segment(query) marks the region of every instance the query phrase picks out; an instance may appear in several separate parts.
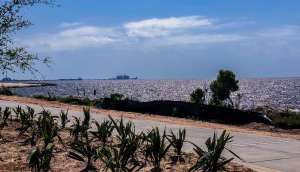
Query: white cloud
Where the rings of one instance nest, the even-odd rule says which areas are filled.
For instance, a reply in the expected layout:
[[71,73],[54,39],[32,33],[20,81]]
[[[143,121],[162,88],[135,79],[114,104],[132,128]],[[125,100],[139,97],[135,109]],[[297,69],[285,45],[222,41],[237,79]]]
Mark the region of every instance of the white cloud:
[[75,29],[66,30],[56,34],[51,34],[37,35],[31,39],[23,40],[15,40],[19,43],[27,46],[29,45],[33,48],[38,51],[54,51],[65,50],[80,49],[90,47],[96,47],[121,41],[120,37],[120,33],[113,28],[102,28],[89,26],[80,27]]
[[63,23],[59,26],[62,27],[68,27],[75,26],[83,24],[78,22],[74,22],[72,23]]
[[300,27],[298,26],[294,26],[288,25],[290,26],[286,26],[279,28],[274,28],[265,30],[257,33],[257,35],[262,36],[260,37],[265,37],[282,38],[295,38],[293,37],[300,34]]
[[166,37],[159,39],[155,39],[154,41],[156,44],[165,45],[187,44],[204,43],[209,43],[228,42],[237,41],[247,39],[249,39],[249,37],[236,34],[214,34],[210,35],[206,34],[200,34],[198,35],[184,35],[176,36]]
[[77,29],[72,29],[60,32],[59,35],[63,37],[75,37],[80,36],[95,35],[110,36],[115,37],[120,36],[121,33],[119,32],[114,28],[95,27],[92,26],[82,26],[84,27],[75,28]]
[[137,36],[148,37],[167,36],[173,34],[171,33],[176,33],[180,32],[181,29],[194,28],[204,26],[212,25],[213,21],[216,21],[212,19],[207,19],[203,17],[199,16],[189,16],[187,17],[182,17],[176,18],[174,17],[162,19],[153,18],[153,19],[144,20],[136,22],[130,22],[123,25],[127,30],[128,37],[129,36],[133,37]]

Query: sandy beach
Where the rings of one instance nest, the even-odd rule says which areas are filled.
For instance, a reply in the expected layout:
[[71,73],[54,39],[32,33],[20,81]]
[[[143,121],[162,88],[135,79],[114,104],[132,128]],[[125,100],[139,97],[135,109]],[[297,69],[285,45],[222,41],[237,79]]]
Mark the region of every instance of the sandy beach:
[[42,84],[37,84],[23,83],[0,83],[0,86],[3,87],[15,88],[28,87],[35,87],[42,86]]

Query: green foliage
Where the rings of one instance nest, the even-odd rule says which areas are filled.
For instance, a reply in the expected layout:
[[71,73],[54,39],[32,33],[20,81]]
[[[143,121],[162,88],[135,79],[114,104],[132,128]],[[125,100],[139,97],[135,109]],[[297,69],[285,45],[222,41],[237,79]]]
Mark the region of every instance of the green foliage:
[[209,100],[211,101],[208,102],[208,105],[218,106],[226,108],[232,108],[232,105],[226,102],[220,101],[221,100],[217,100],[213,98]]
[[4,121],[3,124],[6,125],[7,125],[7,121],[10,116],[11,118],[11,122],[12,120],[11,112],[9,107],[6,107],[4,111],[3,112],[3,117]]
[[186,142],[185,138],[186,136],[186,129],[183,130],[179,129],[179,131],[178,135],[175,135],[171,129],[170,130],[170,134],[172,134],[167,137],[167,138],[172,147],[177,151],[177,155],[180,156],[181,156],[181,150],[184,142]]
[[[2,86],[2,88],[0,88],[0,95],[12,96],[15,95],[11,90],[7,87]],[[1,66],[0,68],[1,70]]]
[[84,98],[83,100],[82,98],[82,104],[88,106],[93,106],[94,104],[95,103],[88,98]]
[[60,116],[61,124],[63,129],[64,129],[66,124],[71,121],[68,119],[68,109],[66,112],[62,110],[61,109]]
[[88,106],[93,106],[95,102],[96,101],[93,101],[88,98],[80,99],[72,96],[64,97],[60,98],[55,96],[51,96],[47,97],[42,95],[36,95],[34,96],[33,97],[33,98],[42,99],[50,101],[58,101],[62,103],[68,103],[74,105],[80,105],[80,104]]
[[84,117],[84,121],[83,119],[82,125],[86,126],[87,127],[91,126],[90,125],[90,120],[91,118],[90,113],[90,109],[88,108],[84,108],[83,106]]
[[[135,164],[130,170],[127,166],[131,157],[133,156],[138,149],[140,144],[140,137],[136,137],[136,138],[132,140],[126,139],[121,140],[121,144],[119,150],[113,147],[111,147],[104,145],[101,151],[97,151],[97,156],[106,164],[106,168],[105,170],[109,169],[113,172],[117,172],[122,171],[127,172],[131,172],[139,165]],[[141,169],[143,166],[139,168]]]
[[45,100],[52,101],[57,101],[57,97],[55,96],[50,96],[48,97],[44,97]]
[[72,127],[69,128],[70,135],[74,136],[75,140],[78,140],[78,137],[82,130],[82,127],[80,123],[81,123],[81,119],[73,116],[75,120],[76,121],[72,123],[74,124],[70,126]]
[[172,108],[173,113],[172,111],[172,116],[175,116],[177,109],[177,107],[176,107]]
[[85,142],[81,137],[81,140],[80,141],[76,141],[76,140],[69,145],[69,148],[73,151],[69,151],[68,157],[69,157],[76,160],[84,162],[87,162],[87,168],[91,167],[92,163],[93,162],[97,159],[97,155],[96,157],[98,146],[93,146],[90,144],[91,142],[88,137],[88,135],[85,136]]
[[69,103],[72,105],[78,105],[80,104],[76,101],[73,101]]
[[34,95],[33,98],[40,99],[45,99],[45,96],[41,95]]
[[203,104],[205,101],[205,92],[200,88],[198,88],[190,94],[190,102],[194,103]]
[[188,170],[191,171],[195,171],[202,167],[203,172],[207,171],[216,172],[223,169],[225,165],[234,159],[234,158],[227,159],[221,155],[224,149],[228,150],[228,151],[236,157],[243,161],[242,159],[230,150],[225,147],[227,143],[233,142],[232,141],[233,136],[231,137],[226,133],[225,129],[219,139],[215,131],[214,135],[212,140],[210,136],[208,139],[205,143],[208,151],[206,152],[204,151],[199,147],[193,143],[192,144],[197,148],[194,148],[194,150],[199,156],[199,157],[195,165]]
[[82,119],[73,116],[75,120],[76,121],[72,123],[74,124],[69,128],[70,135],[74,136],[74,138],[77,142],[79,134],[87,134],[87,131],[90,127],[90,116],[89,109],[82,108],[84,109],[84,115],[85,117],[83,121],[80,120]]
[[58,101],[64,103],[71,103],[75,98],[76,100],[76,98],[70,95],[71,96],[60,98],[58,98]]
[[122,98],[125,96],[123,94],[115,93],[110,95],[111,100],[115,101],[119,101],[123,99]]
[[155,167],[156,171],[160,169],[160,163],[162,159],[165,159],[165,156],[168,150],[170,149],[171,145],[172,144],[168,144],[165,142],[166,138],[166,133],[165,129],[162,136],[160,135],[158,127],[154,128],[151,130],[153,131],[149,131],[147,136],[146,147],[146,151],[145,149],[146,155],[146,159],[148,159],[150,157],[152,163]]
[[278,124],[285,125],[289,124],[290,125],[300,125],[300,113],[297,114],[289,111],[285,112],[287,113],[280,113],[278,112],[268,116],[272,119],[272,120]]
[[47,171],[51,170],[52,171],[50,166],[51,158],[54,146],[53,143],[49,143],[45,148],[46,149],[42,152],[40,151],[39,146],[34,150],[30,153],[27,159],[27,162],[29,159],[29,167],[32,171],[35,170],[39,172],[42,170],[43,171]]
[[55,6],[54,4],[55,0],[29,0],[31,1],[23,0],[13,0],[9,1],[4,1],[0,6],[1,25],[0,30],[0,43],[1,41],[0,57],[1,61],[0,66],[0,70],[4,75],[4,71],[10,71],[14,73],[19,70],[23,72],[28,71],[33,74],[40,72],[35,68],[34,69],[35,62],[41,62],[47,65],[48,67],[51,62],[49,56],[43,59],[39,59],[38,54],[32,54],[28,53],[24,47],[12,46],[16,48],[12,48],[10,45],[15,44],[12,37],[19,29],[26,28],[34,24],[27,20],[23,20],[24,15],[21,11],[21,8],[26,7],[32,6],[35,4],[44,4],[48,5]]
[[18,120],[21,113],[22,113],[22,109],[21,106],[18,105],[15,109],[14,107],[13,110],[17,117]]
[[232,107],[233,105],[233,103],[231,99],[230,98],[230,94],[233,92],[238,90],[239,88],[238,83],[240,82],[237,80],[235,80],[235,75],[232,71],[228,70],[225,70],[225,71],[221,69],[217,77],[217,80],[215,80],[210,84],[210,88],[213,94],[212,95],[213,103],[216,103],[214,104],[219,105],[219,103],[224,101],[225,100],[229,99],[231,103]]
[[97,129],[96,131],[92,131],[91,134],[103,143],[107,143],[107,140],[110,136],[111,138],[112,133],[114,129],[114,126],[113,126],[111,121],[109,121],[103,120],[105,121],[101,124],[100,124],[96,121],[94,119],[93,123],[96,125]]
[[58,138],[60,142],[64,145],[62,140],[58,132],[59,126],[58,128],[58,124],[55,119],[59,118],[57,117],[59,116],[52,116],[50,112],[45,110],[43,110],[40,114],[40,115],[37,122],[39,128],[39,132],[40,132],[45,145],[45,148],[49,143],[53,143],[53,139],[56,137]]
[[114,120],[110,115],[108,116],[112,122],[114,126],[114,127],[118,133],[117,138],[122,141],[123,140],[130,137],[133,133],[134,135],[134,126],[132,122],[132,121],[127,122],[124,126],[124,123],[123,118],[122,116],[120,120]]

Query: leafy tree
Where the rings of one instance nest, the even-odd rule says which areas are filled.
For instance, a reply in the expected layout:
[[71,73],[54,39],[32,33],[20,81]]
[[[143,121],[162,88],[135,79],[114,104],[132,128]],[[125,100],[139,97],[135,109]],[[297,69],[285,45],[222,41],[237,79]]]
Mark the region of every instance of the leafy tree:
[[205,101],[205,92],[200,88],[198,88],[190,94],[190,102],[194,103],[203,104]]
[[233,92],[238,90],[239,89],[238,82],[239,84],[239,80],[235,80],[235,76],[236,76],[233,72],[229,70],[225,70],[225,71],[221,69],[217,77],[217,80],[215,80],[210,84],[210,88],[213,94],[212,95],[212,99],[210,102],[210,104],[220,105],[225,100],[229,99],[230,102],[233,107],[233,102],[230,98],[230,94]]
[[121,99],[125,96],[123,94],[115,93],[113,94],[111,94],[110,97],[113,101],[118,101],[123,100]]
[[23,73],[27,70],[33,74],[40,73],[37,69],[33,67],[37,61],[41,61],[49,67],[51,61],[49,57],[43,59],[39,59],[38,54],[31,54],[26,51],[26,47],[15,47],[17,46],[12,47],[13,43],[12,35],[22,28],[26,28],[34,24],[27,20],[23,20],[24,14],[21,14],[21,8],[32,6],[36,4],[42,4],[49,5],[53,7],[59,5],[55,5],[55,0],[11,0],[9,1],[5,1],[1,3],[0,8],[1,27],[0,28],[0,70],[4,75],[4,71],[10,71],[14,73],[18,69],[22,71]]

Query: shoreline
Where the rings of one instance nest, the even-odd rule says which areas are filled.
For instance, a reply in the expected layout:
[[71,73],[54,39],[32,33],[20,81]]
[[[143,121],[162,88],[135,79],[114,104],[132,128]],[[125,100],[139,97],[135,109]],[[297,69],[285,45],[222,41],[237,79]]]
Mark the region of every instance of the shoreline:
[[[90,109],[92,113],[108,115],[127,118],[134,119],[140,119],[152,121],[163,122],[167,123],[180,125],[215,129],[231,131],[258,135],[275,137],[296,140],[300,140],[300,129],[283,129],[277,128],[260,123],[252,123],[245,125],[238,125],[226,123],[218,123],[218,121],[207,122],[205,121],[199,121],[188,119],[174,117],[157,115],[153,114],[146,114],[133,112],[129,112],[113,110],[108,110],[96,108],[91,106]],[[81,111],[83,107],[89,107],[87,106],[77,105],[73,105],[62,103],[55,101],[49,101],[45,100],[26,97],[8,96],[0,95],[0,100],[4,101],[22,103],[30,105],[36,105],[52,107],[57,108]]]
[[37,87],[50,86],[54,86],[58,84],[46,83],[12,83],[4,82],[6,83],[0,82],[0,87],[15,88],[33,87]]

